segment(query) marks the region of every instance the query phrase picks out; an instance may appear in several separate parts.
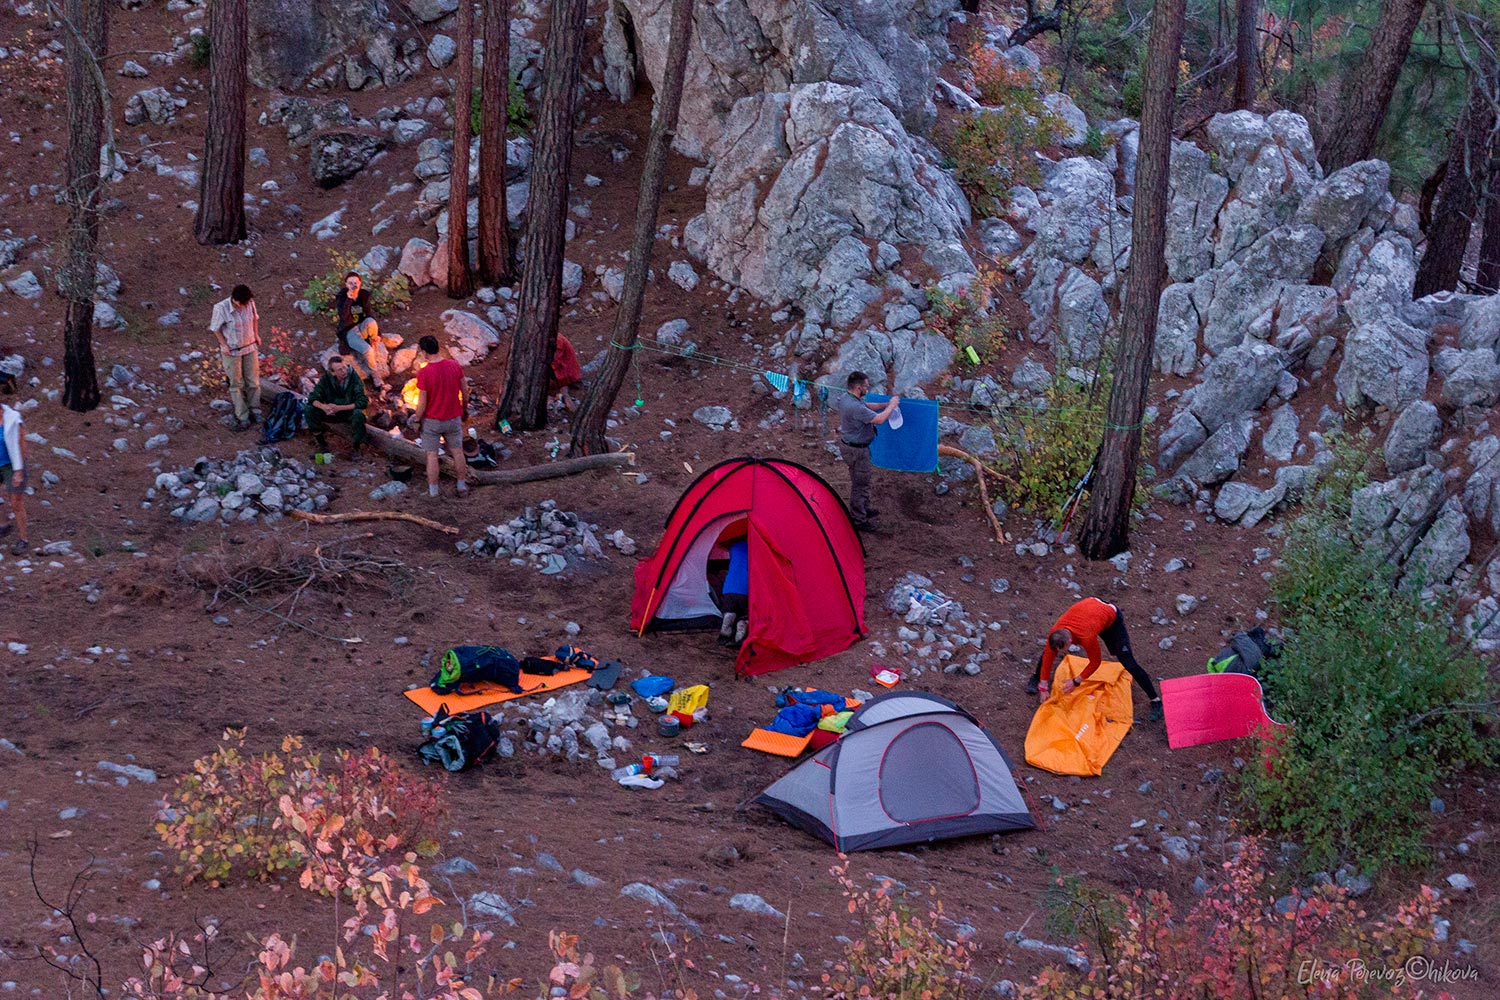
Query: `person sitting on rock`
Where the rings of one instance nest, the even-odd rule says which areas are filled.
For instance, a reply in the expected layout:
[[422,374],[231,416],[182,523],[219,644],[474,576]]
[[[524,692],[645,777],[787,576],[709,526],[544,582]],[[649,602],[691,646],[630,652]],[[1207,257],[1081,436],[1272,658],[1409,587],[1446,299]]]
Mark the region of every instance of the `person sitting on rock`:
[[324,373],[309,396],[306,414],[309,428],[314,433],[318,452],[328,450],[326,431],[329,423],[347,423],[352,438],[351,457],[358,454],[366,437],[365,412],[368,402],[362,381],[344,355],[335,355],[329,359],[329,370]]
[[363,288],[361,275],[352,271],[345,275],[343,288],[333,300],[332,308],[336,315],[337,351],[350,350],[362,377],[368,377],[377,391],[384,390],[386,384],[376,372],[375,350],[377,345],[392,349],[401,345],[402,337],[393,335],[382,335],[373,314],[370,290]]
[[1054,661],[1066,654],[1075,641],[1088,655],[1088,665],[1077,678],[1064,681],[1061,687],[1064,692],[1071,691],[1092,675],[1102,662],[1100,640],[1147,694],[1151,704],[1150,721],[1160,721],[1163,715],[1160,696],[1150,676],[1134,658],[1124,620],[1117,607],[1095,598],[1085,598],[1072,605],[1052,626],[1028,690],[1038,693],[1040,702],[1047,700]]

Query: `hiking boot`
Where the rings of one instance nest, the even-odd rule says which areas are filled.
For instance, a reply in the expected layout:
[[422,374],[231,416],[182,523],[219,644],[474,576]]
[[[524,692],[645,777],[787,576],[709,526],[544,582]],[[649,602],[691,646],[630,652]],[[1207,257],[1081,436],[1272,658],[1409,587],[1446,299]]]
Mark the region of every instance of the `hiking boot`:
[[469,486],[466,480],[458,480],[456,484],[456,493],[461,496],[466,495],[469,491]]
[[1163,720],[1163,710],[1160,698],[1150,701],[1150,711],[1147,718],[1148,722],[1159,722]]
[[435,484],[430,484],[428,487],[428,495],[432,498],[437,498],[439,495],[439,487]]
[[11,549],[12,554],[19,556],[26,555],[29,551],[29,542],[24,538],[19,538],[12,544]]
[[736,647],[743,645],[747,638],[748,634],[748,621],[743,619],[737,622],[735,629],[735,634],[733,642]]
[[718,636],[718,643],[722,646],[729,647],[733,641],[733,635],[735,628],[735,616],[730,613],[726,613],[722,616],[721,627]]
[[10,523],[6,523],[0,526],[0,538],[7,536],[13,529],[14,525]]
[[249,424],[253,425],[261,423],[263,418],[261,412],[252,410],[249,419]]
[[1025,689],[1028,694],[1036,694],[1038,691],[1039,683],[1037,679],[1033,678],[1027,684]]
[[243,432],[248,431],[251,425],[249,420],[236,418],[232,426],[234,431],[239,432]]
[[315,452],[323,452],[329,450],[329,443],[326,435],[320,433],[315,436]]

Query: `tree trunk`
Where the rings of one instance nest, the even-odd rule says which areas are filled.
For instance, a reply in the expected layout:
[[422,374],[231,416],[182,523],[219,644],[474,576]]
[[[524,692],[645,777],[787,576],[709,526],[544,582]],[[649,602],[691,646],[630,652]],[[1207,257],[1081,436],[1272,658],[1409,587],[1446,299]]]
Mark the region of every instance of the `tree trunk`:
[[1370,157],[1414,35],[1428,0],[1384,0],[1379,19],[1372,32],[1370,43],[1359,63],[1345,80],[1340,113],[1325,139],[1322,152],[1325,170],[1329,173]]
[[668,155],[677,124],[692,26],[693,0],[672,0],[670,35],[662,86],[657,99],[641,177],[635,226],[620,304],[612,327],[608,352],[601,372],[590,389],[575,420],[571,445],[571,454],[596,454],[609,450],[605,438],[607,417],[618,395],[632,361],[656,231]]
[[555,349],[560,302],[573,127],[579,70],[583,46],[586,0],[550,0],[550,20],[543,63],[547,69],[534,138],[531,188],[515,337],[505,389],[495,419],[509,418],[517,430],[543,429],[547,419],[548,378]]
[[473,291],[473,279],[469,263],[467,213],[468,194],[469,150],[472,132],[471,113],[472,104],[474,48],[473,39],[473,0],[459,0],[457,13],[456,76],[454,100],[454,130],[448,210],[447,245],[447,294],[454,299],[464,298]]
[[1457,288],[1473,226],[1479,213],[1480,199],[1488,166],[1487,149],[1496,119],[1481,75],[1476,73],[1471,86],[1470,100],[1455,126],[1442,182],[1438,188],[1423,256],[1416,276],[1413,298]]
[[1049,31],[1060,34],[1064,12],[1069,0],[1054,0],[1052,8],[1046,12],[1040,13],[1035,10],[1034,0],[1028,0],[1026,7],[1027,19],[1009,35],[1007,42],[1008,47],[1023,46],[1034,37]]
[[1492,137],[1489,149],[1489,162],[1483,218],[1484,231],[1481,243],[1476,284],[1479,290],[1489,294],[1500,292],[1500,137]]
[[109,0],[66,0],[64,15],[69,24],[64,26],[68,131],[66,163],[68,219],[60,281],[67,304],[64,329],[64,405],[79,413],[97,408],[101,398],[92,345],[94,295],[101,185],[101,150],[104,127],[104,94],[99,62],[107,48]]
[[244,198],[248,40],[248,0],[211,0],[209,12],[210,60],[210,95],[199,203],[194,226],[196,240],[203,245],[232,244],[247,236]]
[[1148,391],[1160,297],[1166,274],[1164,255],[1170,157],[1179,62],[1185,17],[1185,0],[1158,0],[1153,12],[1143,77],[1144,88],[1132,230],[1132,250],[1120,323],[1121,329],[1106,423],[1088,509],[1080,534],[1080,548],[1088,559],[1104,559],[1126,550],[1142,435],[1141,426]]
[[1235,109],[1253,109],[1257,90],[1256,80],[1259,67],[1259,55],[1257,41],[1257,23],[1259,16],[1259,0],[1237,0],[1236,23],[1236,63],[1235,84],[1232,102]]
[[479,280],[486,285],[493,286],[509,281],[511,276],[510,245],[507,217],[506,188],[509,82],[510,0],[484,0],[483,19],[484,60],[481,84],[481,100],[478,233],[479,251]]

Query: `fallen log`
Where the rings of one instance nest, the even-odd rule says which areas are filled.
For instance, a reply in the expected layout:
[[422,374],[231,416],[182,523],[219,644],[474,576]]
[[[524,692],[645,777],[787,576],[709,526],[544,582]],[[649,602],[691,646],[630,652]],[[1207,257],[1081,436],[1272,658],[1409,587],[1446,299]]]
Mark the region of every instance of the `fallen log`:
[[[509,469],[468,469],[468,482],[474,485],[512,485],[563,477],[597,469],[633,467],[635,463],[635,453],[621,451],[559,460],[545,464]],[[367,442],[393,461],[420,469],[426,469],[426,453],[421,447],[401,436],[367,425]],[[278,396],[290,390],[272,380],[262,380],[262,394],[268,409]],[[451,458],[445,455],[440,459],[440,474],[454,477],[454,468]],[[345,425],[334,424],[329,428],[343,434],[348,434]]]
[[321,514],[294,510],[290,512],[292,518],[318,524],[331,524],[360,521],[384,521],[389,520],[411,522],[450,535],[456,536],[461,532],[458,528],[410,513],[391,511],[358,511],[330,514]]
[[[984,510],[993,528],[996,541],[1003,544],[1009,541],[993,511],[985,482],[985,473],[989,470],[973,455],[955,447],[939,444],[938,455],[957,458],[969,462],[976,471],[976,479],[981,495]],[[1003,479],[997,472],[991,474]]]

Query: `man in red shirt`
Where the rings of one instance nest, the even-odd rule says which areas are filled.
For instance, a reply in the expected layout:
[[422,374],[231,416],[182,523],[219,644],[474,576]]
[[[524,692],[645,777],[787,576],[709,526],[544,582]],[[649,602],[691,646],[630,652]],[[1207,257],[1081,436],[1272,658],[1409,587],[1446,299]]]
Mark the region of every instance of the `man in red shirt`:
[[1134,658],[1123,617],[1117,607],[1094,598],[1086,598],[1075,603],[1057,619],[1051,629],[1028,690],[1038,693],[1040,701],[1045,701],[1050,693],[1050,683],[1054,662],[1076,642],[1088,656],[1088,665],[1076,680],[1065,680],[1061,686],[1064,692],[1071,691],[1094,673],[1102,661],[1100,640],[1148,695],[1151,705],[1150,721],[1159,721],[1162,717],[1160,696],[1151,678]]
[[420,428],[422,445],[426,453],[426,467],[429,497],[439,496],[439,451],[441,443],[446,443],[448,452],[454,463],[458,494],[462,495],[468,492],[467,471],[463,448],[465,405],[463,394],[463,368],[451,358],[438,358],[439,346],[435,337],[427,334],[418,341],[427,363],[416,375],[419,392],[417,408],[412,419]]

